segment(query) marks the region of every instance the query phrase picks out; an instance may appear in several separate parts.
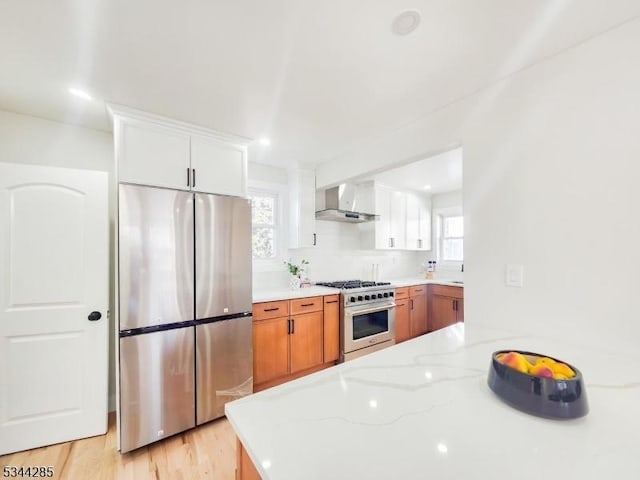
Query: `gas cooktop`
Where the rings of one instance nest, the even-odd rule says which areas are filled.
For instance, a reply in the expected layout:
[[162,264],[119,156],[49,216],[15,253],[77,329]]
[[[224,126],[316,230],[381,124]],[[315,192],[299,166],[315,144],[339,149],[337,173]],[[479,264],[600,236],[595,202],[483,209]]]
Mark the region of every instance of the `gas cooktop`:
[[346,289],[367,288],[381,286],[387,286],[391,284],[390,282],[377,282],[371,281],[351,280],[346,281],[320,282],[315,283],[316,285],[329,287],[342,289]]

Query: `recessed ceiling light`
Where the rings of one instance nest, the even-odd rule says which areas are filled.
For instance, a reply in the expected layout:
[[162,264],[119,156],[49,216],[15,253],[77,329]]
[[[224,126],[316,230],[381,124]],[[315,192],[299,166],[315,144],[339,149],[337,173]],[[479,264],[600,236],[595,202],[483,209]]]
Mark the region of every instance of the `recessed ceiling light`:
[[270,146],[271,144],[271,143],[270,139],[266,137],[263,137],[259,139],[259,143],[264,146]]
[[432,186],[431,188],[431,185],[426,185],[422,188],[425,190],[431,190]]
[[407,10],[398,14],[394,19],[392,23],[392,32],[397,35],[403,36],[407,35],[416,30],[420,23],[421,19],[421,14],[416,10]]
[[85,91],[77,88],[71,87],[68,90],[70,94],[83,99],[86,100],[92,100],[92,96]]

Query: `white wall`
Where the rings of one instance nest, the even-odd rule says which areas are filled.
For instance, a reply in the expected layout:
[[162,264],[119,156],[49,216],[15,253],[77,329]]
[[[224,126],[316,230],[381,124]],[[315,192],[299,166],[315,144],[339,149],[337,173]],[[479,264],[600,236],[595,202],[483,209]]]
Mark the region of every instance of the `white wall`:
[[[318,169],[318,186],[334,183],[338,165],[352,177],[458,143],[464,146],[465,282],[465,320],[470,323],[486,324],[543,335],[551,335],[594,348],[608,349],[639,357],[640,326],[633,302],[640,287],[640,222],[636,211],[640,201],[640,144],[637,133],[640,122],[640,60],[636,50],[640,42],[640,20],[635,20],[525,69],[479,92]],[[524,264],[524,288],[505,287],[504,270],[507,263]]]
[[[0,161],[5,162],[53,166],[104,171],[109,172],[110,199],[109,203],[110,239],[113,238],[115,200],[115,189],[112,184],[113,166],[113,138],[110,133],[74,126],[0,110]],[[110,320],[109,357],[109,384],[110,408],[114,408],[115,389],[114,328],[112,315]],[[110,311],[114,312],[113,295],[113,245],[110,240]]]
[[[310,262],[306,272],[312,282],[354,279],[371,280],[373,263],[378,265],[378,279],[382,281],[420,275],[420,262],[426,258],[427,252],[392,252],[361,249],[359,225],[325,221],[316,221],[317,246],[312,248],[286,249],[285,258],[298,262],[304,258]],[[287,287],[289,279],[286,267],[278,262],[270,268],[253,268],[253,286],[257,289]],[[288,179],[286,169],[252,163],[249,166],[249,182],[260,185],[271,184],[278,188],[286,186]],[[283,211],[287,216],[288,206],[283,205]],[[282,200],[287,201],[286,194]],[[285,231],[284,238],[288,238]]]

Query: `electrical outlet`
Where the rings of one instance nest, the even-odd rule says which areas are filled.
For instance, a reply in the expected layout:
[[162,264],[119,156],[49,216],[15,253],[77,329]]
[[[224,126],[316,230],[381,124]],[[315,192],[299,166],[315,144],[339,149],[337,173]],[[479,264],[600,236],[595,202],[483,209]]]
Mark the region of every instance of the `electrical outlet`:
[[524,269],[523,265],[519,264],[507,264],[506,269],[505,282],[507,286],[518,287],[523,287],[523,281]]

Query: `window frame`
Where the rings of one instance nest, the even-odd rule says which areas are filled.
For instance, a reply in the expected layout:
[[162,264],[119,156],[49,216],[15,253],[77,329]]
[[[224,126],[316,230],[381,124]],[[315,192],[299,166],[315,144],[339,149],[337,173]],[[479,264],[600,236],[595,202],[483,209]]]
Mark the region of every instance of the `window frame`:
[[[437,220],[436,237],[437,252],[436,253],[437,266],[444,267],[444,268],[459,269],[464,262],[464,216],[461,208],[457,207],[452,207],[448,208],[443,208],[438,210],[435,215]],[[462,260],[443,260],[444,250],[444,243],[445,239],[444,234],[444,226],[445,218],[450,218],[453,217],[463,217],[463,237],[447,237],[447,239],[463,239],[463,256]]]
[[247,196],[250,201],[252,196],[268,196],[274,198],[274,225],[254,223],[252,217],[251,222],[251,228],[252,236],[254,227],[272,227],[274,231],[274,248],[275,256],[272,258],[254,258],[252,245],[252,263],[254,271],[274,271],[283,269],[283,262],[286,255],[287,245],[287,237],[286,224],[284,218],[286,195],[286,186],[284,185],[253,181],[249,182]]

